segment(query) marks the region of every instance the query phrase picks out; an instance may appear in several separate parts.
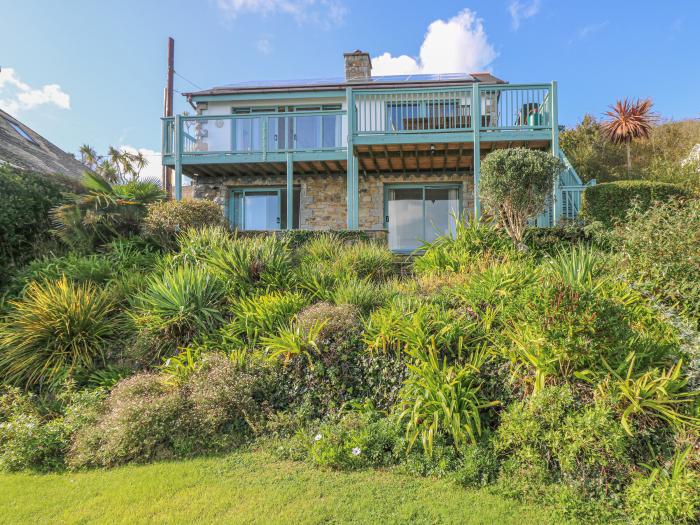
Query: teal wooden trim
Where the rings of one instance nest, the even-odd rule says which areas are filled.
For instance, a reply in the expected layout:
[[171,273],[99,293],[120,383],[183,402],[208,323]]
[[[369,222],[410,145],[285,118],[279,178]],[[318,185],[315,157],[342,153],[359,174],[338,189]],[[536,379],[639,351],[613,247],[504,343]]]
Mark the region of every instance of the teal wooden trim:
[[504,141],[511,142],[518,141],[551,140],[551,131],[548,129],[545,130],[541,129],[535,130],[527,129],[523,129],[516,131],[506,131],[492,130],[487,128],[480,131],[479,138],[481,142],[487,142]]
[[287,155],[286,178],[287,187],[286,202],[286,221],[287,229],[289,230],[293,229],[293,156],[289,154]]
[[[426,189],[438,188],[457,189],[458,195],[458,210],[463,211],[463,203],[462,184],[458,183],[444,182],[437,182],[435,183],[394,183],[384,184],[383,193],[383,206],[384,218],[383,223],[384,229],[389,229],[389,224],[388,220],[389,212],[389,192],[393,189],[413,189],[420,188],[422,191],[423,211],[422,224],[423,233],[422,240],[426,239],[427,235],[425,215],[425,193]],[[394,250],[398,253],[412,253],[414,250]]]
[[[558,111],[558,103],[557,82],[552,80],[550,89],[551,117],[551,145],[552,155],[558,158],[560,157],[559,144]],[[559,177],[556,177],[554,184],[552,202],[552,216],[553,226],[557,225],[561,216],[561,193],[559,189]]]
[[473,158],[473,163],[474,219],[479,222],[481,216],[480,195],[480,166],[481,162],[480,153],[480,149],[481,133],[480,129],[481,117],[481,106],[480,87],[479,83],[474,83],[472,95],[472,120],[475,124]]
[[[271,162],[286,163],[287,153],[282,152],[278,153],[272,153],[268,152],[264,158],[262,152],[252,153],[225,153],[192,152],[182,155],[182,165],[189,165],[225,164],[248,163]],[[347,160],[347,151],[344,149],[340,150],[314,151],[304,151],[294,152],[294,158],[295,162],[304,161]]]
[[181,116],[176,114],[174,122],[175,122],[175,199],[179,202],[182,198],[182,136],[183,132]]
[[299,91],[282,91],[263,93],[245,93],[233,94],[211,95],[205,95],[193,96],[191,99],[193,103],[204,102],[217,102],[240,101],[263,100],[303,99],[341,98],[345,92],[342,88],[337,90]]
[[460,142],[473,142],[473,131],[463,132],[447,131],[449,132],[410,133],[392,134],[362,134],[353,136],[353,143],[357,145],[389,144],[437,143]]
[[215,114],[182,116],[182,119],[186,121],[211,120],[237,120],[260,119],[266,117],[275,117],[279,118],[290,117],[321,116],[334,116],[332,115],[344,116],[347,111],[334,109],[335,110],[319,110],[299,111],[277,112],[263,112],[239,114]]

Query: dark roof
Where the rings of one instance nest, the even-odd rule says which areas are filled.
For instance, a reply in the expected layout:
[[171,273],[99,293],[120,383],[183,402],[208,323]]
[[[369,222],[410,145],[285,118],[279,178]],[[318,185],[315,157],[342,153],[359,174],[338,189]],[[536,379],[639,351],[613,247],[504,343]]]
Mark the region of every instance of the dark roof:
[[321,79],[250,81],[215,87],[202,91],[183,93],[187,97],[211,95],[231,94],[251,92],[274,92],[311,91],[335,89],[343,89],[347,87],[360,88],[413,87],[420,86],[429,87],[478,82],[485,83],[504,83],[506,82],[488,73],[451,73],[449,74],[428,74],[406,75],[373,76],[368,79],[353,80],[349,81],[342,77]]
[[24,169],[46,174],[62,174],[74,178],[80,178],[86,167],[71,155],[65,152],[4,111],[0,110],[0,162]]

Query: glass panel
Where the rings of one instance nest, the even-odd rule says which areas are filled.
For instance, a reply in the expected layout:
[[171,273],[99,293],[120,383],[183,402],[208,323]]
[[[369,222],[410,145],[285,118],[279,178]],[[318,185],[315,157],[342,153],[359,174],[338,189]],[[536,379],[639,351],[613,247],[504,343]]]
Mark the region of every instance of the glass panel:
[[341,119],[338,115],[322,116],[323,136],[323,142],[322,147],[327,148],[335,148],[340,147],[341,125],[340,127]]
[[431,242],[441,235],[455,234],[455,218],[458,217],[459,209],[458,188],[428,188],[425,189],[425,240]]
[[296,127],[295,134],[296,149],[316,149],[320,147],[320,140],[321,120],[321,116],[305,116],[303,117],[295,117],[295,123]]
[[272,151],[281,150],[285,150],[285,143],[287,135],[288,135],[286,127],[287,119],[286,117],[272,117],[268,119],[268,150]]
[[242,152],[261,151],[260,140],[261,118],[243,118],[241,119],[235,120],[235,146],[234,151]]
[[183,138],[183,148],[185,152],[203,152],[230,151],[231,147],[231,119],[213,119],[183,120],[183,130],[185,134]]
[[388,198],[388,229],[389,247],[393,250],[413,250],[419,247],[424,234],[423,227],[424,223],[423,216],[423,188],[418,188],[389,189]]
[[243,214],[244,212],[244,229],[249,230],[275,230],[280,229],[281,224],[279,192],[275,191],[262,191],[258,192],[246,192],[244,195]]

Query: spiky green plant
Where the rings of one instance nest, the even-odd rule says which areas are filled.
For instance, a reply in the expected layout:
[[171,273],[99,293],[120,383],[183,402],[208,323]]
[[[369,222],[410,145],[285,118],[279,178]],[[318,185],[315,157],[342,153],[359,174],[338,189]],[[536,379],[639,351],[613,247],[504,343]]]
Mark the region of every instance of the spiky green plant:
[[628,368],[624,377],[604,362],[613,377],[612,383],[603,383],[599,388],[603,391],[610,390],[613,398],[621,408],[621,425],[629,435],[634,435],[633,420],[659,420],[676,429],[688,426],[696,429],[700,428],[700,419],[684,412],[683,409],[689,409],[700,392],[687,389],[688,378],[683,376],[682,371],[683,361],[679,360],[676,364],[665,370],[654,368],[638,375],[634,373],[636,357],[635,353],[630,353],[627,358]]
[[226,329],[233,335],[244,337],[250,347],[254,345],[260,336],[270,336],[275,334],[279,329],[288,324],[293,317],[308,303],[308,299],[301,294],[292,292],[288,293],[274,292],[257,296],[243,297],[234,303],[231,309],[233,319]]
[[171,386],[182,386],[194,371],[195,372],[201,365],[201,352],[196,348],[188,347],[177,354],[164,360],[163,364],[159,367],[164,383]]
[[319,336],[327,321],[316,321],[309,327],[303,327],[298,324],[293,322],[280,330],[278,334],[261,338],[261,344],[265,349],[270,359],[274,360],[282,358],[285,365],[289,364],[295,357],[305,357],[310,367],[313,367],[313,359],[314,355],[318,355],[321,351],[317,343]]
[[356,306],[362,313],[367,313],[383,303],[384,299],[384,294],[382,288],[367,279],[349,278],[339,283],[336,288],[332,293],[331,297],[334,303],[339,305],[344,304],[350,304]]
[[121,337],[123,328],[114,299],[109,292],[91,283],[75,284],[64,277],[56,281],[29,284],[22,299],[10,302],[10,311],[0,326],[0,370],[7,381],[28,386],[48,386],[79,370],[90,370],[98,359],[102,359],[108,346],[115,342],[116,337]]
[[209,273],[205,268],[183,265],[167,270],[161,275],[155,275],[150,278],[146,287],[134,300],[131,315],[137,325],[158,336],[164,345],[179,346],[188,344],[196,335],[210,332],[223,322],[225,289],[221,282]]
[[284,290],[289,288],[292,284],[293,274],[291,266],[291,256],[287,242],[270,235],[265,237],[243,238],[237,238],[231,245],[224,248],[216,246],[205,256],[205,262],[224,279],[228,281],[232,293],[236,295],[242,295],[250,293],[255,289],[263,291]]
[[555,256],[547,260],[550,270],[566,285],[578,291],[594,291],[604,282],[600,277],[600,271],[603,265],[603,259],[594,248],[580,244],[568,250],[560,249]]
[[397,419],[406,425],[406,435],[409,451],[414,445],[416,440],[420,437],[424,452],[432,457],[434,441],[440,434],[450,438],[456,450],[469,443],[475,443],[481,434],[481,410],[497,404],[480,398],[481,382],[479,376],[479,372],[486,359],[486,352],[482,350],[473,352],[465,365],[449,364],[446,357],[440,360],[438,350],[434,342],[415,364],[409,364],[409,374],[400,393],[400,412]]

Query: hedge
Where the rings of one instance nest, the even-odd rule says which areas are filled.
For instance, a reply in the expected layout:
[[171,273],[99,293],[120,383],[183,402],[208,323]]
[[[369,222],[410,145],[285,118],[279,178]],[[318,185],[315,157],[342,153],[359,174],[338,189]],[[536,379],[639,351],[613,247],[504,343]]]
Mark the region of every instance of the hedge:
[[13,269],[34,255],[36,243],[39,239],[48,235],[51,228],[50,210],[64,202],[63,190],[69,189],[64,179],[59,176],[51,177],[6,166],[0,165],[0,194],[2,201],[0,208],[0,284],[6,279]]
[[215,202],[207,200],[184,200],[180,201],[171,200],[149,204],[147,214],[142,225],[142,230],[144,235],[164,247],[174,247],[178,233],[189,228],[199,229],[212,226],[225,226],[226,222],[221,209]]
[[650,208],[654,201],[667,201],[674,198],[683,199],[691,196],[687,189],[675,184],[642,180],[625,180],[600,184],[595,186],[587,187],[583,194],[582,205],[582,215],[588,221],[599,221],[607,225],[612,225],[617,222],[624,220],[629,210],[635,202],[642,211]]

